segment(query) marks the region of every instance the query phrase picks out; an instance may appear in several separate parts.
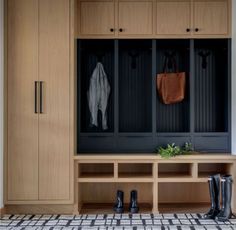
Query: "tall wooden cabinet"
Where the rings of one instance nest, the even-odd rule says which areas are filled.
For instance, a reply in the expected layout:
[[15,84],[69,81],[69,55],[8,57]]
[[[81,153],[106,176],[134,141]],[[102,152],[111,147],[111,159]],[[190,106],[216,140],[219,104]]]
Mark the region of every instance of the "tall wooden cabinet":
[[7,141],[8,154],[7,155],[8,169],[7,174],[8,178],[7,183],[8,186],[7,199],[12,200],[38,200],[38,151],[39,147],[38,142],[38,130],[39,132],[38,116],[35,112],[35,82],[38,81],[38,21],[38,0],[8,0],[8,22],[7,71],[7,76],[8,120],[7,132],[8,136]]
[[7,38],[8,36],[7,55],[7,97],[8,103],[7,118],[8,124],[7,131],[8,135],[7,142],[7,201],[35,201],[45,203],[55,202],[60,203],[67,203],[72,200],[70,184],[71,179],[70,170],[71,155],[70,154],[70,104],[70,1],[66,0],[8,0],[7,3],[8,14],[7,19],[8,27]]
[[69,30],[69,0],[39,0],[39,12],[40,16],[39,27],[39,80],[42,81],[42,114],[39,115],[39,200],[62,199],[69,199],[69,185],[70,171],[69,164],[70,160],[69,147],[69,89],[69,74],[70,58],[69,53],[70,49]]

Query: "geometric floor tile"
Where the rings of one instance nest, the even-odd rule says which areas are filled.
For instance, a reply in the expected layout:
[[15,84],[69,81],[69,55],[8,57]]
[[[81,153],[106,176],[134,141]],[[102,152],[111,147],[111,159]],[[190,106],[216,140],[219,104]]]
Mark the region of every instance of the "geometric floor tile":
[[96,230],[142,230],[236,230],[236,218],[232,218],[225,222],[218,222],[214,220],[205,220],[200,213],[195,213],[193,214],[127,214],[83,215],[5,215],[0,220],[0,230],[87,230],[91,229]]

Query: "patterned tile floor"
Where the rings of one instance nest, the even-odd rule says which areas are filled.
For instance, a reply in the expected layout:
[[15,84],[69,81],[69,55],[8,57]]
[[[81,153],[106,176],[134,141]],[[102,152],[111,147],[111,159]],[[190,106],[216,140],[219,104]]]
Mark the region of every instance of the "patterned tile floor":
[[168,230],[231,230],[236,230],[236,217],[225,222],[219,222],[212,220],[206,220],[202,218],[202,214],[128,214],[114,214],[104,215],[100,215],[26,215],[5,215],[0,221],[0,230],[40,230],[78,230],[82,229],[105,230]]

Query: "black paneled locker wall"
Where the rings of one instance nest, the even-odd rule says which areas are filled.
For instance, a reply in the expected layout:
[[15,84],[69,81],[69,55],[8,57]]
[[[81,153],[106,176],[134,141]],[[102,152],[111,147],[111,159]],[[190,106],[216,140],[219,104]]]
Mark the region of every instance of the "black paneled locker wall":
[[[147,153],[154,152],[157,147],[172,143],[183,146],[185,142],[191,142],[195,150],[205,152],[230,152],[231,148],[230,137],[230,91],[231,39],[160,39],[156,40],[148,39],[125,39],[119,40],[105,39],[79,39],[77,47],[77,70],[77,153]],[[163,103],[157,90],[156,75],[162,72],[166,60],[166,72],[185,72],[186,80],[184,101],[167,105]],[[94,103],[98,104],[94,113]],[[104,117],[104,104],[106,109]],[[169,60],[174,60],[175,65]]]

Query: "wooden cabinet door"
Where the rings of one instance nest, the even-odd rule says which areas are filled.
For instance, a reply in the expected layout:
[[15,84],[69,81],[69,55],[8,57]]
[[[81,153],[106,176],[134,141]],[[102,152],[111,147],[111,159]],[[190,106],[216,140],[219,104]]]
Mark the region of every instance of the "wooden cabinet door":
[[70,188],[70,165],[69,142],[69,72],[70,58],[69,47],[70,45],[69,0],[39,0],[39,7],[39,80],[42,81],[42,114],[39,115],[39,200],[68,200]]
[[34,82],[38,80],[38,0],[7,0],[7,25],[8,29],[7,34],[8,39],[7,50],[7,98],[8,102],[7,113],[7,148],[8,152],[7,163],[7,183],[8,189],[7,200],[38,200],[38,114],[35,113],[35,90]]
[[112,1],[82,1],[79,6],[80,18],[79,27],[79,31],[81,35],[110,35],[110,36],[115,34],[115,24],[114,26],[115,21],[115,17],[114,2]]
[[215,0],[217,1],[194,1],[194,34],[197,35],[226,35],[229,33],[228,14],[229,14],[228,9],[228,1],[224,0],[220,1]]
[[153,33],[153,2],[151,1],[120,1],[119,4],[119,12],[118,16],[119,28],[119,34],[120,36],[125,35],[152,35]]
[[187,35],[191,33],[190,29],[191,25],[191,2],[189,1],[180,1],[177,0],[173,1],[157,1],[156,22],[156,34],[159,35]]

